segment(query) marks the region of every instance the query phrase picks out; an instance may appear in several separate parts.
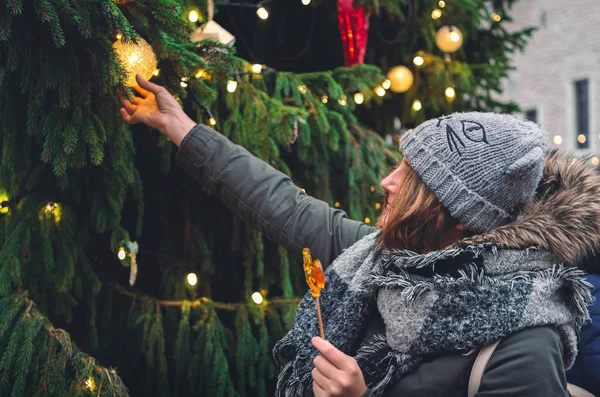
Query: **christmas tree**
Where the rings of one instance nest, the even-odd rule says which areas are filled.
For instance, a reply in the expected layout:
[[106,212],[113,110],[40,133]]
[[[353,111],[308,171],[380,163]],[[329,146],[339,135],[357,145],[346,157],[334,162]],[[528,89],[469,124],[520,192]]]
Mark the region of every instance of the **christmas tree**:
[[[306,192],[348,212],[350,217],[372,223],[380,209],[378,181],[400,157],[392,146],[401,129],[442,114],[465,109],[515,111],[516,105],[495,100],[501,80],[511,68],[509,54],[522,49],[532,29],[509,33],[504,26],[511,1],[456,1],[364,0],[349,1],[271,0],[239,3],[185,0],[7,0],[0,5],[0,224],[0,396],[127,395],[168,396],[190,395],[249,396],[271,394],[277,370],[269,355],[272,346],[293,320],[298,299],[307,291],[300,256],[284,251],[238,219],[209,193],[172,165],[177,148],[163,137],[143,126],[129,127],[120,118],[117,94],[131,95],[128,61],[174,93],[189,113],[291,177]],[[238,53],[234,53],[228,30],[236,37]]]

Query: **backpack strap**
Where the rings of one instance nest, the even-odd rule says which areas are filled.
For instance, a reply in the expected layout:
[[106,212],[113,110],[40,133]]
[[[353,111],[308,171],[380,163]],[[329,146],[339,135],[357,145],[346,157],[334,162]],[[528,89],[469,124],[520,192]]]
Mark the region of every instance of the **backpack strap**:
[[488,363],[492,355],[499,344],[500,344],[501,340],[499,340],[491,344],[486,346],[481,349],[478,354],[472,368],[469,380],[468,389],[468,397],[474,397],[479,389],[482,378]]
[[[482,378],[488,363],[497,346],[501,343],[501,339],[491,344],[486,346],[481,349],[478,354],[472,368],[469,380],[468,389],[468,397],[475,397],[475,396],[479,389]],[[569,394],[573,397],[594,397],[594,395],[581,388],[568,383],[567,387]]]

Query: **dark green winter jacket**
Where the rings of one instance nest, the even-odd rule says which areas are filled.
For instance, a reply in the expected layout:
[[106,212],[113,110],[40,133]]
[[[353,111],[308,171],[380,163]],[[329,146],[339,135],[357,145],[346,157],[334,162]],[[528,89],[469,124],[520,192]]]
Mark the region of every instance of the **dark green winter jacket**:
[[[206,126],[198,125],[191,130],[182,142],[176,160],[177,164],[204,187],[213,193],[233,212],[275,242],[282,245],[300,258],[302,247],[309,247],[315,257],[327,266],[344,250],[366,235],[375,232],[375,228],[348,218],[342,210],[330,208],[327,203],[309,196],[296,186],[289,177],[252,155],[245,149],[232,143],[228,139]],[[477,397],[523,397],[569,396],[562,357],[562,343],[556,331],[548,326],[521,331],[505,338],[492,356],[482,380]],[[469,376],[476,355],[451,354],[432,358],[413,373],[405,377],[386,391],[385,397],[416,396],[424,397],[441,396],[466,396]]]

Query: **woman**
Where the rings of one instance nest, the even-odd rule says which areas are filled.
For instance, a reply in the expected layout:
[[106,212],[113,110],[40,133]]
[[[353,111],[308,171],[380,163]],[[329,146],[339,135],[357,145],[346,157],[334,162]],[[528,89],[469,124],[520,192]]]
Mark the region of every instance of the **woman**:
[[386,192],[385,209],[376,228],[346,218],[344,213],[306,195],[285,176],[209,128],[193,123],[164,88],[138,78],[140,97],[122,103],[121,116],[129,123],[143,122],[165,134],[180,148],[176,162],[202,185],[216,194],[231,210],[294,253],[308,246],[327,268],[327,284],[321,299],[327,341],[312,337],[318,333],[313,299],[307,295],[300,305],[297,318],[289,333],[275,346],[274,355],[281,366],[276,395],[357,396],[463,396],[477,349],[502,338],[484,374],[478,396],[567,396],[565,370],[572,365],[576,352],[576,333],[586,318],[590,292],[582,271],[570,266],[600,243],[600,181],[588,164],[555,153],[546,158],[547,136],[539,127],[505,115],[473,113],[457,114],[426,122],[400,140],[405,159],[381,184]]

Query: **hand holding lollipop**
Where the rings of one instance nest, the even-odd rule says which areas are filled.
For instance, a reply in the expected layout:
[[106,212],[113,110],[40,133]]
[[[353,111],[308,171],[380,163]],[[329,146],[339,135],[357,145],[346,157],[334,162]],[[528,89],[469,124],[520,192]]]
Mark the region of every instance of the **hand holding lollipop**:
[[324,331],[321,314],[319,299],[321,289],[325,287],[325,276],[321,262],[316,258],[313,262],[309,248],[303,248],[303,263],[306,281],[311,291],[312,296],[315,298],[321,337],[324,340]]

